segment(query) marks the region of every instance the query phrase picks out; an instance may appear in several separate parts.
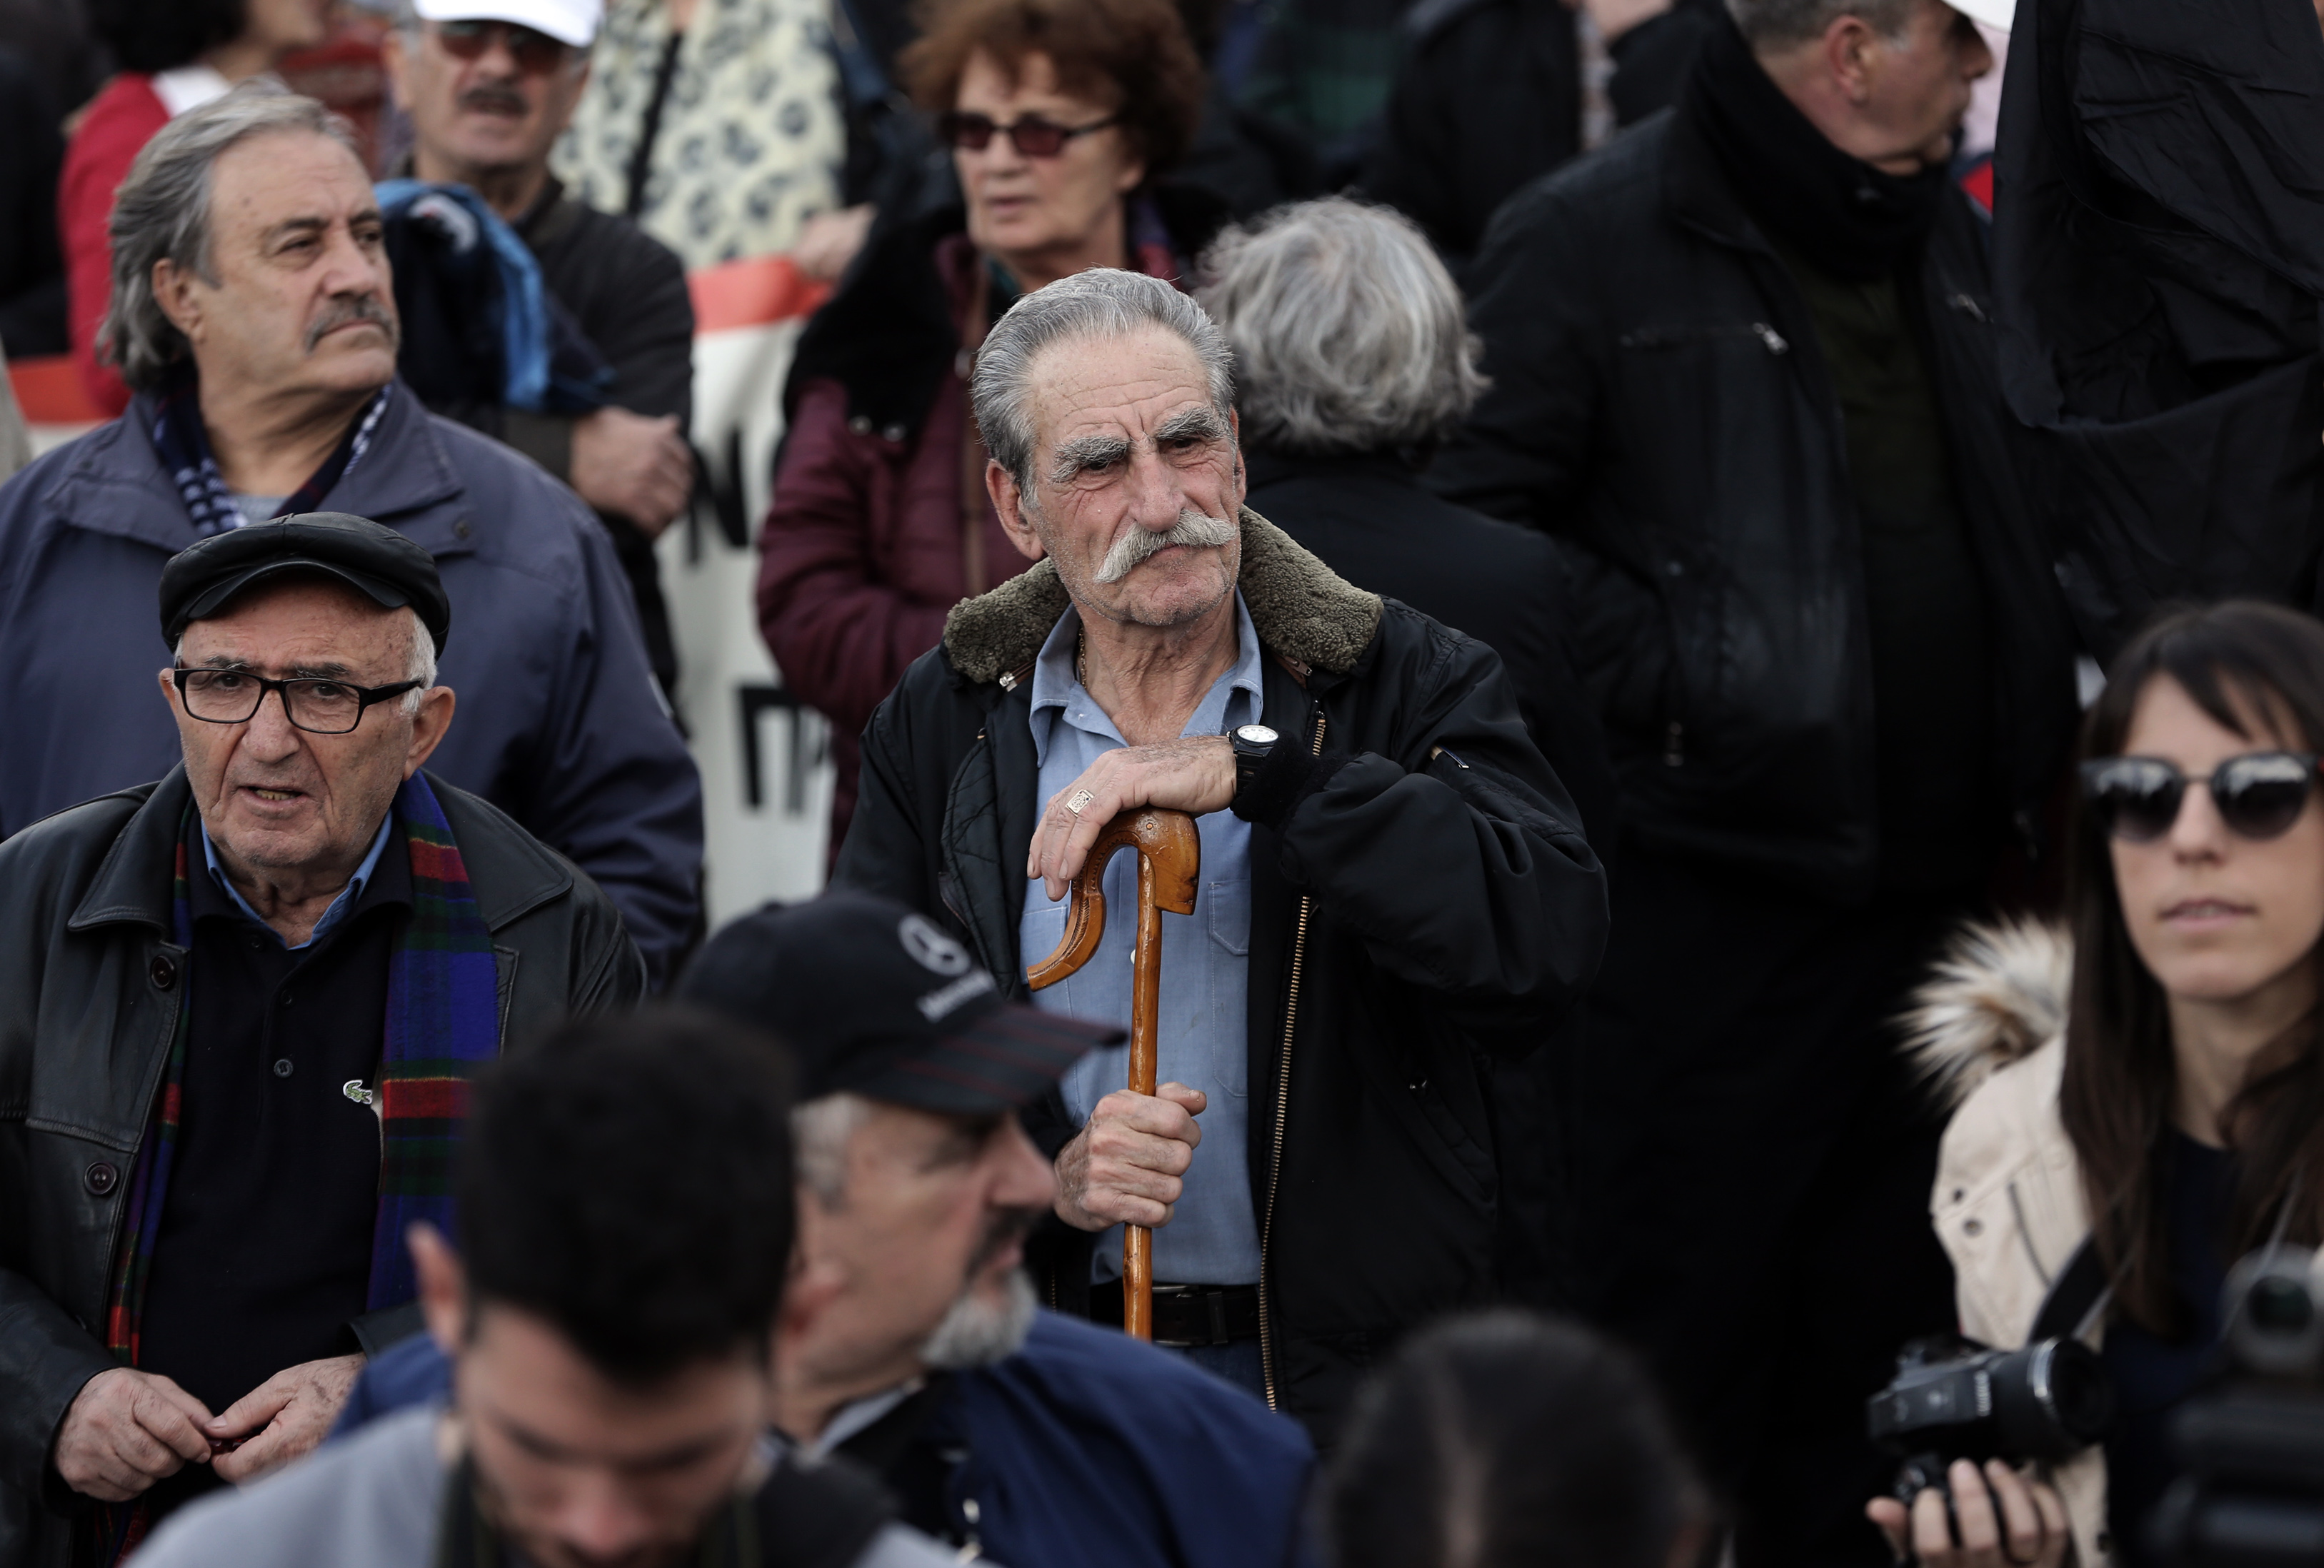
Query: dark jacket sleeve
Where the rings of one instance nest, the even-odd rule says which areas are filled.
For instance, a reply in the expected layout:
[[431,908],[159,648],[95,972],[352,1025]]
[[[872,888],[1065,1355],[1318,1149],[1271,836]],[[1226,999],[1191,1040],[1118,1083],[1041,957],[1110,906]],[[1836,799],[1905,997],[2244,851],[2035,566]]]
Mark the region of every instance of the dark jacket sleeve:
[[876,458],[847,431],[847,393],[837,381],[810,382],[799,398],[761,538],[757,603],[760,628],[788,687],[844,729],[860,729],[912,661],[940,641],[948,607],[919,600],[881,579],[872,556],[869,520]]
[[856,808],[833,870],[832,882],[890,897],[927,914],[941,905],[934,881],[935,851],[923,835],[940,822],[940,807],[924,813],[911,770],[913,753],[908,735],[913,705],[900,686],[896,695],[881,704],[862,736],[862,758]]
[[1402,679],[1413,695],[1398,730],[1397,755],[1334,752],[1327,725],[1322,756],[1281,747],[1269,763],[1305,777],[1254,780],[1265,802],[1256,816],[1278,839],[1278,867],[1289,884],[1360,936],[1379,968],[1439,998],[1451,1019],[1487,1046],[1527,1052],[1593,979],[1606,941],[1608,911],[1603,875],[1563,789],[1529,738],[1498,655],[1482,644],[1424,621],[1425,639],[1403,655],[1412,668],[1373,678]]
[[[695,317],[682,264],[674,252],[635,229],[600,223],[591,230],[607,254],[589,277],[590,300],[560,300],[582,322],[591,342],[615,374],[608,401],[647,418],[678,415],[681,434],[690,426]],[[562,480],[569,480],[574,416],[503,410],[500,437]]]
[[1496,516],[1554,530],[1563,522],[1582,484],[1592,445],[1600,389],[1586,342],[1591,300],[1580,236],[1557,194],[1538,184],[1518,193],[1497,216],[1471,272],[1471,325],[1485,345],[1481,366],[1492,382],[1460,431],[1426,471],[1427,483],[1437,493]]
[[40,1497],[48,1487],[51,1451],[58,1426],[82,1387],[92,1378],[117,1364],[108,1352],[31,1279],[13,1269],[0,1268],[0,1480],[29,1497]]
[[629,582],[621,571],[606,537],[576,499],[559,489],[581,537],[583,602],[573,608],[569,644],[543,663],[558,673],[549,686],[545,750],[522,825],[586,870],[619,909],[645,961],[650,983],[658,987],[691,932],[698,900],[704,833],[701,779],[648,666]]

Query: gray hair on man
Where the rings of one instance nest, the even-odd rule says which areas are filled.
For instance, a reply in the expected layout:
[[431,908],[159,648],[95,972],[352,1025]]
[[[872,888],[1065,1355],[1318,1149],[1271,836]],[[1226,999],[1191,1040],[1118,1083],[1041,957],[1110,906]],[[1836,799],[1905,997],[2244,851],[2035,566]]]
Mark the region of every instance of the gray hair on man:
[[1329,198],[1276,209],[1248,228],[1229,228],[1210,249],[1198,297],[1233,346],[1240,374],[1241,432],[1252,445],[1306,455],[1431,446],[1452,433],[1487,384],[1477,370],[1478,341],[1466,328],[1460,291],[1417,226],[1397,212],[1341,198]]
[[1033,466],[1038,438],[1031,413],[1033,369],[1041,354],[1059,343],[1084,338],[1122,338],[1156,327],[1173,333],[1187,344],[1202,364],[1213,410],[1223,423],[1234,403],[1233,356],[1218,328],[1198,304],[1167,281],[1120,269],[1093,269],[1059,280],[1019,299],[992,327],[978,353],[970,391],[976,421],[988,452],[1016,481],[1032,509],[1035,496]]
[[220,98],[171,120],[141,151],[115,196],[109,228],[112,254],[111,301],[99,336],[128,386],[142,391],[159,386],[170,366],[188,354],[187,340],[162,310],[152,289],[153,266],[164,259],[217,283],[211,254],[212,176],[216,162],[228,151],[254,135],[300,132],[336,139],[361,157],[354,131],[347,122],[315,99],[294,94],[279,83],[261,78],[244,81]]
[[1821,38],[1834,22],[1843,16],[1855,16],[1884,38],[1901,39],[1908,33],[1918,0],[1727,0],[1728,8],[1744,36],[1756,51],[1777,51]]

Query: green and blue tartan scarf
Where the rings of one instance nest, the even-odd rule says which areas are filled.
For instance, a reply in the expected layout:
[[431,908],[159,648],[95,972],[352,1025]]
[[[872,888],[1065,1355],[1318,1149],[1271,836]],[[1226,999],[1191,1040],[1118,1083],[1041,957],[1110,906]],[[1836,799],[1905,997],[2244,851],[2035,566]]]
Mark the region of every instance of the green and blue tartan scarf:
[[[414,911],[390,957],[383,1052],[374,1102],[382,1124],[382,1159],[367,1310],[375,1311],[413,1300],[417,1284],[403,1236],[415,1220],[451,1233],[450,1166],[471,1075],[499,1051],[499,1016],[496,960],[454,836],[424,776],[415,772],[401,789],[394,802],[408,844]],[[145,1287],[161,1222],[179,1127],[193,974],[189,964],[171,1045],[151,1122],[132,1176],[106,1321],[106,1347],[120,1363],[137,1366]],[[93,1550],[82,1561],[107,1568],[143,1538],[150,1511],[140,1502],[102,1506],[92,1521]],[[173,872],[174,941],[191,951],[187,824],[180,826]]]

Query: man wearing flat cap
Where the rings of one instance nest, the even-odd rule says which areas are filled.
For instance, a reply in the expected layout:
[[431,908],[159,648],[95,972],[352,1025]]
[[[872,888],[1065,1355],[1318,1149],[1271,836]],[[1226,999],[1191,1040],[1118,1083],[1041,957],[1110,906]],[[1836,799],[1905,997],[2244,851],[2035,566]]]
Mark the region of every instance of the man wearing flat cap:
[[318,512],[208,538],[171,559],[161,576],[161,632],[175,657],[159,680],[176,723],[183,761],[163,779],[52,815],[0,846],[0,1565],[115,1562],[156,1518],[194,1493],[275,1469],[320,1440],[367,1351],[418,1326],[404,1230],[414,1220],[447,1221],[444,1169],[474,1069],[558,1016],[628,1005],[644,990],[644,967],[613,905],[586,875],[491,806],[420,770],[455,721],[456,696],[436,675],[452,626],[449,602],[429,551],[397,531],[362,518]]
[[[1056,1180],[1019,1121],[1091,1047],[1120,1044],[1122,1030],[1007,1001],[985,969],[932,922],[891,899],[843,890],[788,909],[771,906],[730,925],[706,945],[679,987],[684,1001],[773,1034],[791,1050],[802,1100],[793,1115],[802,1225],[777,1348],[779,1422],[791,1440],[815,1454],[836,1453],[881,1474],[911,1526],[1012,1568],[1278,1568],[1299,1560],[1298,1517],[1314,1457],[1304,1430],[1250,1395],[1167,1352],[1038,1305],[1021,1258],[1024,1236],[1051,1209]],[[347,1408],[350,1425],[446,1391],[446,1358],[424,1339],[394,1348],[367,1370]]]

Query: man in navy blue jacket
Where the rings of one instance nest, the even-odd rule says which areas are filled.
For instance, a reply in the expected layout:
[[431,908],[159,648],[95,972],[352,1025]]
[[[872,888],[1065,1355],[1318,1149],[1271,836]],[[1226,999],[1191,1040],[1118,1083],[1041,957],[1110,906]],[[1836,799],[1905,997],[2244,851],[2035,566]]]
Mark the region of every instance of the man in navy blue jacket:
[[[1299,1521],[1314,1454],[1302,1427],[1187,1360],[1038,1305],[1020,1260],[1022,1236],[1051,1209],[1053,1172],[1016,1121],[1092,1045],[1120,1043],[1122,1031],[1008,1002],[964,947],[899,902],[839,890],[809,903],[747,916],[711,940],[679,989],[684,1000],[773,1032],[793,1049],[802,1102],[793,1119],[800,1181],[800,1248],[777,1343],[779,1424],[807,1452],[842,1454],[883,1477],[907,1525],[1012,1568],[1286,1568],[1305,1561]],[[447,1362],[431,1340],[391,1348],[370,1364],[345,1407],[340,1430],[446,1391]]]
[[122,418],[43,457],[0,489],[0,837],[87,798],[161,777],[175,761],[175,726],[151,684],[172,653],[153,633],[151,606],[167,559],[205,536],[289,512],[334,510],[381,521],[429,549],[464,631],[442,673],[462,694],[461,724],[434,760],[441,777],[489,800],[586,870],[614,902],[658,980],[693,927],[702,849],[700,779],[648,668],[629,586],[595,519],[573,493],[519,455],[426,410],[393,377],[399,329],[373,191],[346,126],[314,102],[254,83],[172,122],[145,149],[115,198],[109,344],[136,398]]

